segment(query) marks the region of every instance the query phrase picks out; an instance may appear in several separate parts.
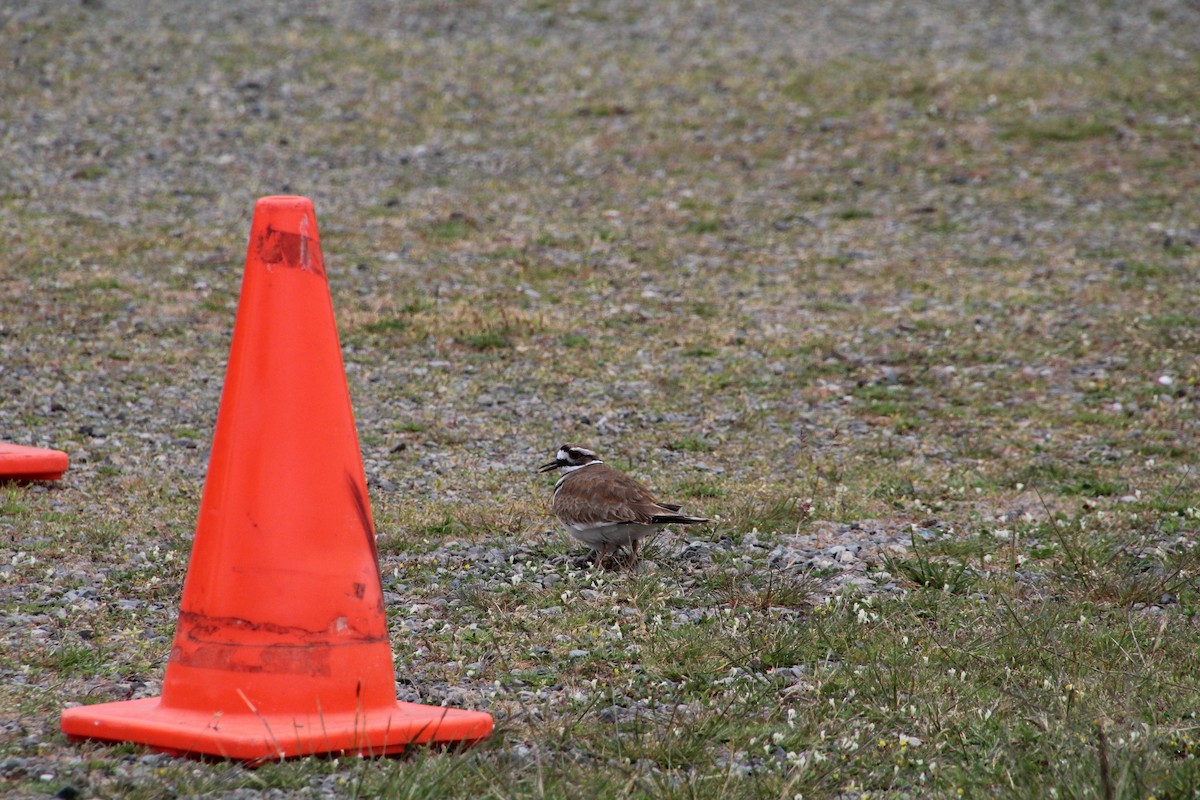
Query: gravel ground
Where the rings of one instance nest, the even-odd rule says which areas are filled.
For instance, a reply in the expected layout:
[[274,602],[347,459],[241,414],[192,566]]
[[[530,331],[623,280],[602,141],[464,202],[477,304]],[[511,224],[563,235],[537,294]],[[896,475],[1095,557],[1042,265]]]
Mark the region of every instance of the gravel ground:
[[[0,623],[1,679],[17,688],[42,679],[20,666],[41,649],[90,640],[89,620],[112,614],[136,629],[144,652],[165,654],[217,407],[249,220],[255,197],[279,193],[306,194],[316,202],[373,499],[380,519],[403,518],[403,504],[477,504],[494,489],[502,500],[549,489],[528,475],[567,429],[621,442],[627,459],[640,431],[662,427],[727,436],[745,411],[649,410],[644,376],[593,374],[580,378],[586,407],[562,403],[566,383],[517,365],[504,375],[438,346],[415,362],[353,332],[379,316],[381,298],[489,295],[463,278],[488,252],[453,240],[409,244],[421,232],[457,225],[498,231],[492,249],[585,219],[628,225],[614,149],[653,145],[641,120],[682,119],[702,140],[726,90],[778,85],[781,75],[859,60],[918,64],[937,76],[1025,64],[1063,65],[1194,57],[1200,12],[1196,2],[1027,3],[771,2],[442,3],[328,2],[302,12],[285,3],[85,2],[24,2],[0,7],[0,300],[0,440],[66,449],[73,465],[61,485],[23,487],[6,502],[45,511],[42,522],[0,513],[0,590],[11,613]],[[384,546],[383,567],[392,629],[403,641],[440,626],[449,604],[464,623],[484,623],[488,612],[462,593],[525,582],[619,600],[619,589],[576,589],[584,572],[545,514],[515,524],[528,535],[454,532],[426,547]],[[643,571],[670,562],[682,593],[719,558],[724,569],[772,569],[804,579],[813,596],[900,591],[881,565],[913,540],[945,535],[935,513],[927,520],[808,521],[803,532],[773,537],[661,537]],[[0,761],[0,777],[23,785],[42,776],[51,793],[79,778],[86,756],[58,741],[56,697],[145,697],[158,693],[161,662],[132,673],[48,687],[43,712],[0,708],[0,738],[12,755]],[[420,647],[397,654],[403,700],[504,709],[481,664],[427,662]],[[95,519],[98,537],[132,536],[119,561],[39,554],[57,520]],[[831,451],[861,427],[833,389],[786,434]],[[674,450],[630,467],[754,483],[763,464]],[[163,757],[123,754],[93,790],[152,782]],[[527,321],[582,313],[528,289],[514,303]],[[979,519],[998,525],[1039,508],[1034,496],[998,502]],[[610,121],[592,136],[550,136],[564,116]],[[762,331],[785,323],[751,295],[745,300]],[[765,180],[739,202],[771,205],[783,190]],[[645,283],[638,302],[682,302],[673,289]],[[344,794],[335,774],[302,791],[311,797]],[[970,218],[977,244],[996,240],[986,212]],[[703,273],[706,255],[683,253],[676,260],[683,275]],[[882,187],[875,199],[885,207],[920,206],[922,198],[892,196]],[[547,248],[549,268],[571,269],[581,256]],[[813,249],[846,250],[833,232],[814,232]],[[1170,219],[1162,235],[1196,235],[1193,221]],[[663,77],[702,74],[705,94]],[[407,575],[447,576],[443,595]],[[616,697],[610,715],[653,713]],[[480,486],[462,487],[468,468],[489,476]],[[166,509],[127,509],[129,494]],[[553,689],[539,688],[529,696],[553,708]],[[112,585],[139,585],[137,594],[112,597]],[[634,265],[624,265],[631,284],[648,280]],[[667,359],[677,353],[650,347],[646,359]],[[686,608],[677,623],[716,609]],[[371,53],[343,69],[347,51]],[[831,117],[825,130],[835,137],[844,121]],[[148,546],[157,534],[181,545]],[[441,247],[436,267],[422,258]],[[612,313],[642,313],[629,303]]]

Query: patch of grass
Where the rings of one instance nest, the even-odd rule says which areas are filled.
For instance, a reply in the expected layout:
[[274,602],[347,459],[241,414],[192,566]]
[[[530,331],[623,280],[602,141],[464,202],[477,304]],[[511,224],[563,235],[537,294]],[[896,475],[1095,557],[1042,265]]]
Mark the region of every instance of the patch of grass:
[[799,529],[810,517],[813,511],[813,501],[786,494],[768,493],[764,495],[740,496],[723,508],[718,527],[720,531],[738,533],[754,530],[765,532],[775,532],[792,533]]
[[792,620],[777,619],[773,620],[767,619],[746,630],[740,649],[733,652],[733,662],[743,668],[757,672],[781,668],[793,667],[809,662],[813,651],[812,638],[803,628]]
[[773,608],[801,609],[809,606],[812,598],[823,585],[822,578],[812,573],[799,573],[774,569],[766,570],[759,569],[749,570],[726,567],[712,573],[706,587],[720,605],[735,609],[748,608],[767,613]]
[[1144,542],[1119,540],[1102,527],[1095,527],[1096,520],[1086,515],[1068,519],[1053,516],[1025,535],[1053,545],[1065,571],[1074,579],[1076,592],[1089,600],[1110,603],[1123,607],[1160,602],[1165,595],[1177,601],[1180,591],[1190,596],[1196,591],[1192,576],[1200,567],[1200,553],[1184,539],[1184,543],[1148,548]]
[[920,498],[922,493],[918,489],[910,477],[894,475],[880,480],[876,486],[871,489],[871,496],[887,501],[897,508],[903,508],[911,502]]
[[484,351],[508,348],[512,346],[511,339],[505,331],[497,329],[490,329],[477,332],[467,333],[460,336],[460,342],[476,350]]
[[109,174],[109,169],[103,165],[94,164],[92,165],[87,165],[76,170],[72,173],[72,177],[78,180],[92,181],[102,178]]
[[671,440],[667,445],[668,449],[684,452],[709,452],[714,449],[712,443],[702,436],[689,434]]
[[727,494],[727,490],[719,480],[709,477],[695,477],[678,482],[675,487],[675,491],[680,497],[695,498],[724,498]]
[[1105,478],[1095,471],[1083,468],[1075,468],[1057,461],[1043,460],[1026,466],[1014,473],[1010,479],[1010,483],[1018,483],[1033,487],[1043,492],[1088,497],[1107,497],[1123,494],[1123,488],[1114,481]]
[[392,333],[401,332],[407,329],[411,326],[411,321],[403,317],[395,316],[381,319],[362,326],[362,330],[369,334],[376,335],[384,335]]
[[49,667],[62,675],[88,677],[104,674],[111,659],[110,655],[97,646],[86,644],[65,644],[49,654],[46,659]]
[[723,225],[720,219],[713,217],[706,217],[690,221],[686,227],[687,232],[694,234],[708,234],[722,231]]
[[712,637],[712,624],[696,624],[676,627],[666,627],[655,633],[646,643],[647,656],[645,665],[651,676],[676,682],[688,681],[706,685],[728,669],[728,658]]
[[964,225],[954,220],[944,218],[927,220],[924,224],[925,229],[932,233],[937,235],[948,236],[959,233],[964,230]]
[[1010,123],[1000,136],[1002,140],[1024,139],[1032,144],[1055,143],[1069,143],[1104,137],[1114,137],[1116,132],[1112,124],[1092,119],[1052,118],[1039,120],[1031,119]]
[[460,213],[454,213],[447,217],[428,224],[424,229],[427,236],[436,242],[453,242],[465,239],[472,235],[477,226],[475,221]]
[[235,307],[233,299],[221,297],[214,297],[205,298],[198,306],[198,309],[204,312],[216,314],[220,314],[228,312]]
[[1163,280],[1170,276],[1172,269],[1162,262],[1156,262],[1136,260],[1122,261],[1118,268],[1118,273],[1124,283],[1132,285],[1143,285],[1149,282]]
[[6,493],[7,494],[0,498],[0,517],[8,516],[13,517],[24,515],[30,511],[30,507],[20,501],[19,495],[16,492]]
[[885,553],[883,560],[885,569],[894,575],[902,576],[918,588],[929,589],[957,594],[969,591],[976,583],[977,577],[967,563],[933,558],[925,549],[917,544],[918,537],[914,534],[911,540],[911,556],[896,556]]
[[631,109],[623,105],[617,104],[593,104],[580,107],[574,112],[576,116],[585,117],[605,117],[624,116],[631,113]]

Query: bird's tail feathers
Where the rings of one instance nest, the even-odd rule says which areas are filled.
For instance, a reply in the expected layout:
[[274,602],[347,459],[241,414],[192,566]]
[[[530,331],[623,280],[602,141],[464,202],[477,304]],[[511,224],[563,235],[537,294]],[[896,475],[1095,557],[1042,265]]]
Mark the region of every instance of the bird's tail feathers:
[[659,524],[700,524],[709,522],[709,519],[680,514],[656,514],[651,517],[652,523]]

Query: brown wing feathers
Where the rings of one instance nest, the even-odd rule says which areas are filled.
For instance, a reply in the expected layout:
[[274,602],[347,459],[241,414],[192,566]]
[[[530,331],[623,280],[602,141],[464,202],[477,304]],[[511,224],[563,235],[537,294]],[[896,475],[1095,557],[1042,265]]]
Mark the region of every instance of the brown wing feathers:
[[649,490],[639,482],[603,464],[594,464],[566,477],[566,481],[575,484],[571,487],[580,493],[573,496],[565,492],[556,493],[553,504],[555,513],[585,524],[594,524],[606,522],[633,522],[645,524],[665,524],[673,522],[687,524],[708,521],[703,519],[675,513],[682,507],[677,504],[657,503]]

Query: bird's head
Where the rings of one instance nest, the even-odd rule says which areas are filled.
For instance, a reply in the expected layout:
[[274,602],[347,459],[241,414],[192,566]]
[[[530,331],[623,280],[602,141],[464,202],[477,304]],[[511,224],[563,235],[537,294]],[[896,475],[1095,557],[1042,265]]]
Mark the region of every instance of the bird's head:
[[593,451],[583,447],[563,444],[559,449],[554,460],[539,467],[538,472],[548,472],[558,469],[563,469],[568,471],[579,468],[600,460]]

